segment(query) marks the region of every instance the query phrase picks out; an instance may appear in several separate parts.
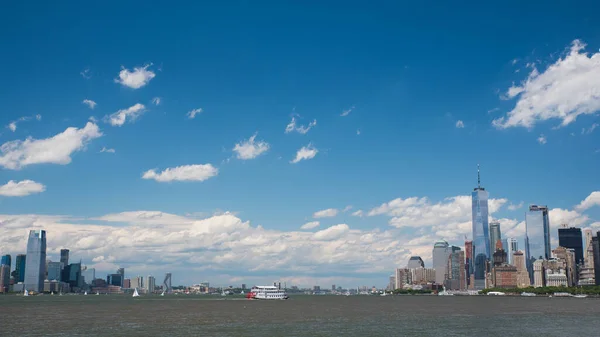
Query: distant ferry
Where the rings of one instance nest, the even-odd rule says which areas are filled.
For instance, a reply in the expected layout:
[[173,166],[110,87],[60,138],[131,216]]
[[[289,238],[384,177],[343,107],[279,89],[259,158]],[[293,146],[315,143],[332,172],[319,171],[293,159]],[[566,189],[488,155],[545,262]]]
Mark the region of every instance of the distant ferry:
[[286,292],[282,289],[278,287],[274,286],[256,286],[251,289],[251,291],[247,294],[246,298],[250,299],[273,300],[283,300],[289,298]]
[[503,292],[491,291],[493,292],[488,292],[488,295],[493,296],[502,296],[506,294]]
[[527,292],[523,292],[522,291],[521,296],[531,297],[535,297],[536,295],[535,293]]

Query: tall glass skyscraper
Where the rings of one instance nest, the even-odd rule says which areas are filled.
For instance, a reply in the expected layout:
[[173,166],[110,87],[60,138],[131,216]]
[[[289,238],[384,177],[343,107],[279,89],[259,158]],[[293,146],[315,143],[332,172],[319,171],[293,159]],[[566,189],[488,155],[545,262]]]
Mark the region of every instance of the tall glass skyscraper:
[[30,230],[27,247],[27,257],[25,269],[25,276],[24,280],[25,288],[30,291],[41,292],[43,291],[46,257],[46,234],[45,230]]
[[584,257],[583,250],[582,232],[580,228],[571,227],[571,228],[558,228],[559,246],[567,248],[573,249],[575,254],[575,262],[577,265],[582,264],[583,266],[583,262]]
[[498,240],[502,240],[501,235],[500,223],[496,221],[490,223],[490,245],[494,251]]
[[448,258],[451,252],[448,242],[441,240],[435,243],[432,255],[433,268],[435,269],[435,280],[437,284],[442,285],[448,276]]
[[0,265],[8,265],[10,270],[11,264],[11,255],[7,254],[7,255],[2,256],[0,260]]
[[480,184],[479,165],[478,167],[478,186],[472,193],[472,224],[473,246],[473,261],[474,285],[475,289],[485,289],[486,261],[490,259],[490,241],[488,219],[488,193]]
[[525,238],[526,262],[528,271],[530,275],[530,280],[534,280],[533,273],[533,264],[536,259],[548,259],[551,257],[550,240],[550,226],[547,206],[530,205],[528,212],[526,214],[526,234]]
[[24,254],[20,254],[16,256],[15,273],[15,282],[24,282],[25,273],[26,259],[26,255]]

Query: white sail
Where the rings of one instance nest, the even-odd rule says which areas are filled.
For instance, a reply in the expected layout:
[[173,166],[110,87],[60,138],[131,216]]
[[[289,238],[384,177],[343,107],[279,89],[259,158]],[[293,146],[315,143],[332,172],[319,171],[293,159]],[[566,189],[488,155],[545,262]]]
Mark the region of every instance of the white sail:
[[99,292],[97,291],[96,295],[99,295]]
[[160,296],[165,296],[165,291],[163,291]]
[[25,289],[24,292],[23,296],[29,296],[29,293],[27,289]]
[[85,290],[84,295],[87,295],[87,291],[86,292]]
[[54,292],[52,290],[51,295],[54,295]]
[[135,288],[134,292],[132,297],[139,297],[140,296],[137,290],[137,288]]

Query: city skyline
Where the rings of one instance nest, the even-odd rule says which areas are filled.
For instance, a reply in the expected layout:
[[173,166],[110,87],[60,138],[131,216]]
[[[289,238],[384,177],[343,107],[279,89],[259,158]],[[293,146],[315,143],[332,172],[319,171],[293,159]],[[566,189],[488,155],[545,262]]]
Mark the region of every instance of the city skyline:
[[374,5],[350,3],[339,6],[296,5],[274,2],[264,6],[242,2],[236,5],[195,3],[186,8],[137,7],[130,3],[40,6],[11,3],[0,21],[6,49],[20,52],[2,54],[0,117],[0,254],[18,255],[26,253],[28,230],[47,230],[47,258],[60,262],[60,249],[69,249],[71,261],[82,261],[102,277],[122,267],[131,275],[155,276],[159,285],[165,272],[171,272],[173,285],[209,282],[213,284],[271,284],[274,280],[307,287],[315,285],[384,285],[393,269],[406,265],[410,256],[419,256],[431,267],[433,243],[442,240],[463,248],[465,239],[473,241],[472,269],[482,246],[473,236],[473,188],[478,186],[476,171],[480,163],[487,210],[480,223],[487,257],[492,253],[487,224],[498,220],[502,238],[516,238],[519,249],[525,252],[526,213],[530,205],[548,205],[550,247],[557,247],[559,226],[600,229],[600,128],[598,95],[582,95],[600,91],[600,41],[593,3],[585,13],[555,6],[531,19],[536,6],[483,4],[479,15],[444,4],[432,7],[418,3]]

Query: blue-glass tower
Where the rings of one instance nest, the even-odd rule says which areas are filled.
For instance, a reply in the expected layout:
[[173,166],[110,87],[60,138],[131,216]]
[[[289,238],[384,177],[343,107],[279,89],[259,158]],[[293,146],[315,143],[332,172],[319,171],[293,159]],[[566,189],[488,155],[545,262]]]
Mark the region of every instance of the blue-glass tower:
[[548,259],[551,257],[550,238],[550,225],[549,220],[548,207],[546,206],[531,205],[528,212],[526,214],[526,231],[525,242],[526,264],[530,277],[531,282],[533,282],[533,262],[538,259]]
[[27,247],[27,256],[25,270],[24,284],[26,289],[30,291],[41,292],[43,291],[46,259],[46,234],[45,230],[30,230]]
[[472,193],[472,224],[473,246],[473,263],[474,285],[475,289],[485,289],[485,284],[487,262],[490,258],[490,241],[488,219],[488,193],[480,184],[480,174],[478,165],[478,185]]

